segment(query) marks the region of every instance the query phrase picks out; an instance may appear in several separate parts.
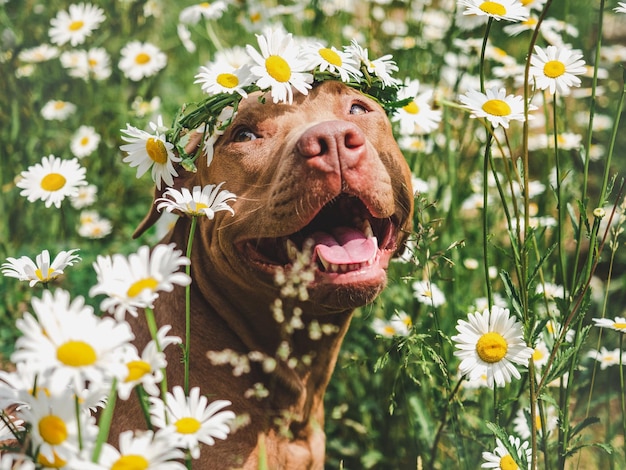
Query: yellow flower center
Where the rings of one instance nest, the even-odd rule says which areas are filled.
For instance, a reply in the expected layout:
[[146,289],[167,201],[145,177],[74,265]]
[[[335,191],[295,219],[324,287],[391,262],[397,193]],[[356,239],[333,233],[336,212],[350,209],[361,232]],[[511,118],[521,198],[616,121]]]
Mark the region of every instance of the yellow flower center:
[[489,1],[484,1],[479,7],[480,10],[490,15],[502,16],[507,13],[506,8],[501,4],[497,2]]
[[204,2],[200,3],[200,5],[202,8],[209,8],[211,4],[208,2]]
[[340,67],[342,64],[342,60],[340,56],[336,52],[331,49],[327,48],[323,48],[318,51],[321,57],[325,60],[332,65]]
[[146,63],[150,62],[151,58],[149,54],[142,52],[140,52],[140,53],[136,55],[135,60],[136,63],[142,65],[146,64]]
[[52,462],[45,457],[41,454],[39,454],[38,459],[38,463],[47,468],[57,468],[57,469],[65,467],[67,463],[65,460],[60,458],[57,453],[53,451],[54,460]]
[[164,143],[159,139],[151,137],[146,142],[146,150],[150,158],[156,163],[160,164],[164,164],[168,161],[167,154],[167,150]]
[[146,374],[150,373],[151,369],[150,364],[146,362],[141,360],[131,361],[126,364],[128,369],[128,375],[125,380],[125,382],[130,382],[138,380]]
[[82,29],[84,25],[84,21],[80,20],[76,20],[76,21],[71,22],[68,28],[71,31],[78,31]]
[[57,110],[61,110],[66,107],[66,103],[62,101],[55,101],[54,104],[54,109]]
[[234,74],[230,73],[222,73],[217,76],[216,81],[218,84],[226,88],[235,88],[239,83],[238,77]]
[[155,291],[158,286],[158,281],[151,277],[149,278],[141,279],[132,284],[129,288],[127,292],[127,297],[135,297],[140,294],[143,290],[148,289],[153,292]]
[[81,138],[80,143],[81,146],[86,146],[89,142],[89,137],[86,136]]
[[419,106],[414,102],[416,101],[411,101],[411,102],[404,106],[403,107],[404,111],[405,111],[410,114],[417,115],[419,112]]
[[521,2],[523,6],[527,6],[533,3],[536,0],[521,0]]
[[617,330],[621,330],[626,329],[626,323],[620,323],[616,322],[613,324],[613,328]]
[[504,338],[499,333],[489,332],[481,336],[477,342],[476,347],[476,351],[479,357],[485,362],[490,363],[494,363],[498,362],[504,358],[507,352],[508,346]]
[[279,82],[283,83],[288,82],[291,77],[291,69],[289,65],[286,60],[279,56],[273,55],[267,58],[265,62],[266,69],[270,76]]
[[121,456],[117,461],[115,461],[111,467],[111,470],[143,470],[148,469],[150,464],[144,457],[140,455],[135,455],[129,454]]
[[533,361],[538,361],[544,358],[544,355],[542,351],[538,349],[535,349],[532,356]]
[[531,27],[536,25],[538,22],[539,21],[535,18],[531,17],[524,21],[522,21],[522,23],[523,25]]
[[67,181],[65,177],[58,173],[49,173],[43,177],[40,184],[42,189],[50,192],[57,191],[64,187]]
[[64,421],[59,417],[55,415],[49,415],[42,418],[39,422],[38,426],[39,434],[46,443],[54,446],[62,443],[68,438],[68,432]]
[[543,70],[545,75],[550,78],[556,78],[563,75],[565,72],[565,65],[561,62],[556,60],[552,60],[547,62],[544,66]]
[[482,106],[483,111],[491,115],[498,116],[506,116],[511,113],[511,109],[509,105],[505,101],[498,99],[492,99],[485,102]]
[[94,58],[90,58],[89,57],[88,62],[89,67],[93,68],[98,64],[97,60],[93,59]]
[[395,329],[390,325],[385,325],[383,329],[384,334],[390,335],[394,335],[395,333]]
[[91,345],[85,342],[81,341],[70,340],[58,347],[57,352],[57,359],[65,365],[72,367],[80,367],[92,365],[96,362],[97,358],[96,352]]
[[51,268],[49,268],[46,276],[44,278],[42,271],[39,269],[38,268],[35,272],[35,274],[39,280],[43,281],[47,281],[51,279],[51,274],[55,271]]
[[183,434],[194,434],[201,428],[201,423],[197,419],[190,417],[184,417],[175,422],[175,426],[178,433]]
[[507,455],[503,457],[500,459],[499,468],[502,470],[518,470],[519,468],[513,459],[508,453]]

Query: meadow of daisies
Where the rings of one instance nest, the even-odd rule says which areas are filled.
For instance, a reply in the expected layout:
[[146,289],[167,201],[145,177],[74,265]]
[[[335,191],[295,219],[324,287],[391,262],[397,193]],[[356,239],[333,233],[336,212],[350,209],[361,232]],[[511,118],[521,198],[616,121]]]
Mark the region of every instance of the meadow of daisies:
[[[617,469],[626,466],[626,401],[623,359],[625,256],[620,248],[626,214],[623,151],[626,146],[623,121],[626,3],[613,1],[552,0],[466,0],[262,2],[217,1],[197,4],[167,0],[97,0],[82,3],[0,0],[0,214],[0,359],[0,437],[6,450],[0,461],[1,469],[68,468],[76,469],[193,468],[201,447],[228,439],[240,419],[229,410],[230,403],[183,384],[166,384],[164,348],[185,348],[185,338],[170,337],[168,325],[155,325],[150,309],[160,292],[190,283],[188,251],[157,243],[179,214],[212,219],[219,210],[237,217],[230,205],[236,198],[226,181],[188,191],[167,190],[157,206],[164,213],[157,225],[135,241],[131,235],[150,207],[153,186],[170,187],[176,177],[175,162],[193,169],[194,157],[183,153],[180,129],[181,105],[209,99],[211,118],[188,127],[202,133],[207,153],[234,112],[232,105],[257,88],[288,107],[293,93],[307,93],[313,80],[343,80],[361,88],[375,84],[395,126],[396,137],[414,174],[415,228],[403,253],[389,268],[389,286],[379,299],[356,312],[326,396],[327,468],[384,468]],[[142,395],[153,432],[122,434],[117,446],[105,442],[114,403],[133,393]],[[131,344],[133,334],[125,319],[141,310],[154,338],[141,352]],[[245,361],[232,365],[245,374]]]

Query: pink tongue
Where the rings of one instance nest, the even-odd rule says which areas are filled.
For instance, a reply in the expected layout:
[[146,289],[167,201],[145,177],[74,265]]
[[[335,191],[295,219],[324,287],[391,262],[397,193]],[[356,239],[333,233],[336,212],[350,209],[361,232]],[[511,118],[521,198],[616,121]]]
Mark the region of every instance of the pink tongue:
[[315,248],[315,253],[326,262],[339,265],[346,264],[367,263],[373,259],[377,252],[377,242],[375,237],[367,238],[364,233],[359,230],[348,227],[339,227],[332,230],[332,233],[320,232],[316,232],[310,237],[314,240]]

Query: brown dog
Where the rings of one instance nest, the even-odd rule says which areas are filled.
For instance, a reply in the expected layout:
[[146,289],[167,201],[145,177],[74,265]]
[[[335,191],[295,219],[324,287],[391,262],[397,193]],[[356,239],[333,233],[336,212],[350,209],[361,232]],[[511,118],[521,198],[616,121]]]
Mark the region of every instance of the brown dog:
[[[410,171],[392,135],[390,124],[384,110],[374,101],[339,82],[328,81],[315,86],[307,96],[297,95],[293,105],[262,103],[254,96],[242,101],[236,118],[215,144],[214,159],[208,168],[203,160],[198,161],[198,173],[181,175],[175,184],[189,187],[222,182],[239,197],[233,205],[235,216],[220,211],[214,220],[200,219],[192,251],[191,386],[197,386],[212,399],[231,400],[231,410],[249,419],[225,440],[204,448],[196,469],[258,468],[259,459],[266,459],[270,469],[323,469],[325,444],[323,398],[354,308],[370,303],[385,287],[387,262],[403,243],[412,223],[413,200]],[[313,260],[309,271],[314,273],[306,301],[282,296],[282,305],[274,303],[282,295],[274,277],[279,270],[288,272],[295,247],[301,250],[306,240],[313,240]],[[172,333],[184,338],[184,290],[162,293],[155,308],[159,325],[173,324]],[[116,420],[114,432],[138,426],[141,415],[126,402]],[[183,370],[177,350],[169,348],[168,384],[183,384]],[[175,242],[184,252],[189,231],[189,220],[181,218],[163,243]],[[137,231],[141,234],[159,215],[153,210]],[[149,340],[146,328],[136,332],[140,344]],[[233,362],[244,368],[234,372]]]

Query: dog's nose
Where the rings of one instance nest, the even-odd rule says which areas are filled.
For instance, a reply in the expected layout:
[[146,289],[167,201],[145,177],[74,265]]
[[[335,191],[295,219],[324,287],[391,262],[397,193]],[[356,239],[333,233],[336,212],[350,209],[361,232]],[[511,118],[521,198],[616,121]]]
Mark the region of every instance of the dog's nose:
[[354,168],[365,154],[366,150],[366,139],[360,128],[349,122],[336,120],[338,121],[326,121],[315,125],[306,130],[299,139],[296,145],[298,152],[304,157],[308,159],[310,164],[326,171],[338,170],[337,165],[341,168]]

